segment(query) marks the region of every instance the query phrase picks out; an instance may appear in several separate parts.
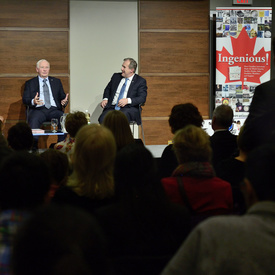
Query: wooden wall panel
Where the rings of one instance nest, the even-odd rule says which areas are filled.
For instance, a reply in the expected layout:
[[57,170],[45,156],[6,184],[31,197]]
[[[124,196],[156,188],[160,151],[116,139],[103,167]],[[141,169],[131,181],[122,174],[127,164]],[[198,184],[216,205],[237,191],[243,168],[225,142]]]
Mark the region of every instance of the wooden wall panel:
[[175,104],[185,103],[190,102],[196,105],[203,116],[207,117],[209,112],[208,107],[209,102],[208,89],[209,82],[208,76],[180,76],[182,77],[174,76],[170,76],[158,77],[146,76],[148,91],[147,100],[142,113],[143,117],[165,117],[169,115],[172,108]]
[[204,73],[209,71],[208,65],[209,63],[208,59],[209,53],[208,33],[159,33],[140,33],[140,62],[142,65],[139,70],[140,74],[147,73],[182,73]]
[[147,79],[148,89],[148,97],[142,113],[146,144],[166,144],[172,137],[168,124],[168,117],[173,106],[177,104],[191,102],[197,106],[204,118],[209,118],[209,0],[193,0],[171,1],[167,0],[157,1],[145,1],[139,0],[139,7],[139,74]]
[[0,0],[0,27],[15,27],[54,28],[67,28],[69,24],[69,9],[68,0],[25,0],[21,1],[9,0]]
[[1,74],[19,73],[30,74],[36,73],[35,68],[37,61],[43,58],[48,60],[51,64],[51,67],[54,68],[54,73],[69,73],[68,60],[68,44],[69,36],[68,32],[28,31],[0,31],[0,53],[6,53],[0,55],[1,67]]
[[203,30],[201,29],[208,30],[208,26],[209,24],[208,20],[207,15],[209,11],[209,1],[199,1],[193,0],[189,1],[183,0],[181,1],[140,1],[140,29],[177,29],[175,30],[183,29],[188,30],[190,29]]
[[[172,140],[173,136],[171,132],[170,127],[168,122],[168,118],[161,120],[155,120],[145,119],[143,120],[143,124],[145,135],[145,141],[147,145],[162,144],[168,144],[168,140]],[[153,139],[154,143],[151,142]]]

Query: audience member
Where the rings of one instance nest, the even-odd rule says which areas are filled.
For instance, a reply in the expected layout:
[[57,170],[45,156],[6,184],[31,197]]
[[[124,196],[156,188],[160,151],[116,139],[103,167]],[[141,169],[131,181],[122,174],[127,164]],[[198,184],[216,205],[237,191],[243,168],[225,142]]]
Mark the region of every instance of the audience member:
[[236,157],[232,156],[229,158],[220,162],[217,166],[216,171],[216,175],[224,180],[229,182],[231,184],[234,204],[234,213],[238,214],[242,214],[245,212],[246,208],[244,199],[243,194],[241,190],[241,184],[244,178],[245,167],[245,163],[248,153],[252,150],[254,145],[251,137],[243,135],[244,127],[246,126],[242,126],[239,134],[237,138],[238,150],[239,154]]
[[233,111],[231,107],[227,105],[221,105],[216,107],[213,113],[212,122],[212,129],[214,130],[214,134],[210,138],[211,145],[212,149],[212,164],[215,170],[220,161],[228,158],[233,155],[237,153],[237,136],[230,133],[229,128],[233,122]]
[[70,169],[69,168],[69,162],[68,158],[66,154],[60,151],[56,150],[50,148],[40,154],[40,155],[47,163],[50,169],[51,181],[50,198],[52,198],[57,190],[61,187],[65,186],[67,183],[68,178]]
[[8,143],[6,139],[3,135],[0,134],[0,164],[1,166],[1,162],[5,159],[6,156],[10,155],[13,151],[9,146],[8,148]]
[[125,58],[121,68],[121,73],[114,73],[110,81],[104,90],[103,99],[100,105],[104,109],[98,120],[101,124],[103,121],[105,116],[109,111],[114,110],[119,110],[125,114],[129,122],[131,121],[135,121],[139,124],[141,124],[141,120],[139,110],[139,104],[145,103],[147,95],[147,87],[146,80],[137,74],[136,75],[137,63],[133,58]]
[[56,191],[53,201],[61,203],[67,203],[84,208],[88,211],[93,212],[95,208],[107,204],[111,202],[113,198],[114,188],[114,182],[113,175],[114,163],[116,152],[116,146],[114,137],[110,130],[103,126],[95,124],[90,124],[82,127],[78,132],[76,136],[74,151],[72,155],[72,162],[73,170],[68,180],[67,186]]
[[19,122],[14,125],[8,130],[8,136],[7,138],[8,144],[13,150],[17,151],[24,150],[29,151],[32,149],[33,141],[33,136],[32,131],[29,125],[25,122]]
[[70,113],[66,116],[65,125],[66,130],[68,134],[64,141],[58,142],[60,143],[55,144],[54,149],[59,150],[67,154],[70,159],[71,156],[75,141],[75,137],[78,131],[82,126],[87,125],[87,120],[84,112],[76,111],[76,112]]
[[108,112],[103,121],[103,125],[109,129],[110,129],[114,136],[116,141],[117,149],[118,151],[126,145],[128,144],[132,144],[136,141],[142,144],[142,141],[139,139],[135,140],[131,131],[128,120],[124,113],[114,110],[112,111]]
[[96,211],[96,215],[110,243],[110,253],[115,260],[117,274],[147,274],[149,275],[158,274],[186,237],[190,229],[188,210],[183,206],[171,204],[166,196],[157,174],[157,169],[155,160],[150,152],[143,146],[136,144],[130,144],[125,146],[117,153],[117,157],[115,163],[115,185],[116,203],[101,208]]
[[273,264],[273,260],[275,256],[275,187],[274,183],[275,173],[275,145],[268,144],[258,148],[249,154],[246,162],[245,177],[243,189],[247,205],[249,209],[245,215],[241,216],[235,216],[217,217],[211,218],[197,226],[184,243],[162,273],[162,275],[181,274],[220,274],[225,275],[252,274],[273,274],[274,270]]
[[[181,104],[176,105],[172,108],[171,113],[169,119],[169,124],[171,128],[171,133],[175,134],[177,130],[181,129],[190,124],[194,125],[198,127],[202,127],[203,119],[201,115],[196,106],[191,103],[187,103]],[[159,167],[160,174],[161,178],[170,177],[175,168],[178,166],[178,162],[174,152],[172,148],[173,148],[173,144],[169,144],[164,150],[161,157]]]
[[12,259],[13,275],[56,275],[107,275],[112,274],[110,264],[107,257],[107,244],[95,219],[89,214],[79,209],[68,206],[63,206],[51,205],[38,210],[26,221],[18,232],[15,238],[13,255]]
[[[60,118],[63,114],[63,109],[68,103],[68,95],[65,94],[60,79],[49,76],[50,68],[50,64],[46,59],[42,59],[37,62],[36,67],[36,71],[38,74],[38,76],[26,81],[22,100],[25,105],[29,107],[27,118],[31,129],[35,129],[40,128],[43,122],[47,121],[51,121],[52,118],[57,118],[59,123]],[[38,141],[38,137],[35,137],[34,142],[34,151],[37,147]],[[57,140],[61,141],[65,136],[59,135]]]
[[201,128],[193,125],[189,125],[184,128],[176,132],[173,143],[173,148],[179,163],[179,165],[174,171],[171,177],[165,178],[162,179],[162,183],[167,194],[172,202],[186,205],[194,215],[208,216],[227,213],[231,213],[233,207],[233,203],[231,187],[229,183],[219,178],[215,177],[215,173],[210,163],[211,155],[211,148],[208,134]]
[[43,204],[47,199],[50,186],[50,180],[49,171],[46,163],[40,156],[23,151],[11,153],[2,163],[0,170],[0,175],[1,179],[0,184],[0,207],[1,211],[0,218],[0,247],[0,274],[11,274],[10,265],[10,257],[13,239],[17,229],[21,224],[30,214],[35,208]]

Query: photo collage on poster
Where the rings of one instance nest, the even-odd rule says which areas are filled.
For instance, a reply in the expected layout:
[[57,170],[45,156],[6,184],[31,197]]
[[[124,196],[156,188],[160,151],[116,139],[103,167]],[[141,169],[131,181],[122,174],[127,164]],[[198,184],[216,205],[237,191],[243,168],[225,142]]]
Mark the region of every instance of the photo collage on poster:
[[271,38],[272,13],[271,9],[263,9],[255,10],[257,9],[247,10],[241,10],[232,9],[228,10],[217,10],[216,19],[216,37],[232,37],[237,38],[242,30],[244,28],[245,28],[250,38],[256,37],[261,38]]
[[242,118],[246,117],[249,111],[249,109],[254,93],[256,86],[257,85],[246,85],[224,84],[216,84],[216,90],[215,105],[216,107],[222,104],[228,105],[232,108],[234,112],[234,116],[238,118]]

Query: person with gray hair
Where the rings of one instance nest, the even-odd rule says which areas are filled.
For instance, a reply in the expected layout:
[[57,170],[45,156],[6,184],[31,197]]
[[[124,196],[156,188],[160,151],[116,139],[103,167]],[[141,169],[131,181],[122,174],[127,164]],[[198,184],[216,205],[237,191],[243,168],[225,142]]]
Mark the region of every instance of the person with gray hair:
[[232,134],[229,129],[233,122],[233,111],[231,107],[227,105],[220,105],[214,110],[212,118],[212,129],[214,130],[214,134],[210,138],[211,145],[213,153],[212,156],[212,163],[215,170],[219,162],[230,157],[237,152],[237,136]]
[[141,121],[139,110],[139,105],[145,103],[147,95],[147,87],[146,80],[137,74],[136,75],[137,62],[132,58],[125,58],[122,65],[121,69],[121,73],[114,73],[110,81],[104,90],[103,99],[100,105],[104,109],[98,120],[100,124],[103,122],[105,116],[109,111],[114,110],[119,110],[125,114],[129,122],[131,121],[135,121],[140,125]]
[[[49,121],[53,118],[57,118],[58,122],[63,113],[63,108],[65,108],[68,103],[68,94],[65,94],[61,81],[57,78],[49,76],[50,68],[50,64],[46,59],[42,59],[37,62],[36,67],[37,76],[27,81],[26,81],[22,100],[24,104],[28,107],[27,120],[31,128],[34,129],[40,128],[41,124],[46,121]],[[38,137],[34,138],[34,146],[37,150]],[[64,139],[64,136],[58,136],[60,141]]]

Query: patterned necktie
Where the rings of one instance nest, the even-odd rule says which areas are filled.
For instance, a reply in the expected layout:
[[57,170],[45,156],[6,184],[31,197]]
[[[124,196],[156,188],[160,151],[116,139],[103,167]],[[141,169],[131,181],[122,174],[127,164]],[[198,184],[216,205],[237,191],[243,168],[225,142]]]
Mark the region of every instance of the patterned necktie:
[[46,82],[46,79],[43,79],[43,91],[44,95],[45,107],[48,109],[52,108],[51,107],[50,99],[49,90],[48,86]]
[[119,100],[123,98],[123,96],[127,83],[128,77],[127,79],[126,77],[125,82],[122,87],[120,91],[119,96],[117,102],[115,106],[115,110],[120,110],[120,106],[119,108],[117,105],[119,101]]

